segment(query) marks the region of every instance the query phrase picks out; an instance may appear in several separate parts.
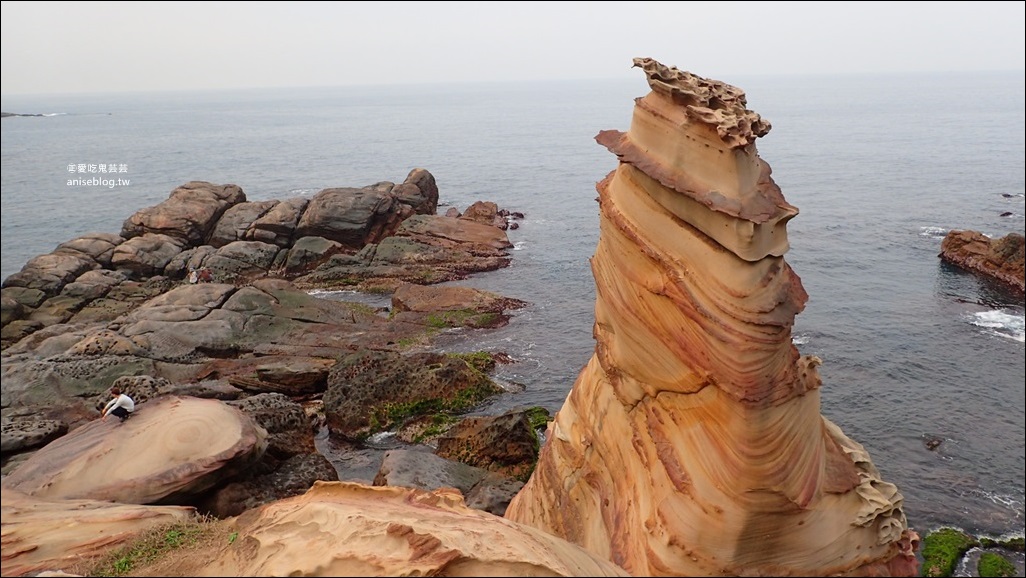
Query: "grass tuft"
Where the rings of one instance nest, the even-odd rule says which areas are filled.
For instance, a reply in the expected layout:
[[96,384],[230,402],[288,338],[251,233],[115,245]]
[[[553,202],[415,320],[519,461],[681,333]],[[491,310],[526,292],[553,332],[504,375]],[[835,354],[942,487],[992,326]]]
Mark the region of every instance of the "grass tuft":
[[213,530],[213,525],[204,520],[192,522],[179,522],[153,529],[142,534],[136,539],[96,563],[85,575],[94,576],[123,576],[142,566],[150,564],[168,554],[181,548],[195,544],[198,540]]

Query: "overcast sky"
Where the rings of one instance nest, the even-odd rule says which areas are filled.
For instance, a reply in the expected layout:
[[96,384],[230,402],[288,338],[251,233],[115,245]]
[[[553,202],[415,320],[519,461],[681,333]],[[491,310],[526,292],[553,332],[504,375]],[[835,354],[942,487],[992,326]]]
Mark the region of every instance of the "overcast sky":
[[722,79],[738,75],[996,70],[1024,70],[1024,2],[495,2],[2,2],[2,94],[354,85],[556,79],[631,78],[631,58],[644,55],[703,76]]

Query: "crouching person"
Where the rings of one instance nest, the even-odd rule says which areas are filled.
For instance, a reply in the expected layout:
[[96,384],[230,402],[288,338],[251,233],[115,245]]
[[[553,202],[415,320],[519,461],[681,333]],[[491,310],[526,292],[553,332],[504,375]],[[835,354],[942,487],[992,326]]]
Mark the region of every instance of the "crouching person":
[[135,405],[133,400],[127,395],[121,392],[119,388],[115,387],[111,389],[112,399],[107,403],[102,412],[102,419],[106,420],[108,415],[113,415],[119,418],[123,422],[134,411]]

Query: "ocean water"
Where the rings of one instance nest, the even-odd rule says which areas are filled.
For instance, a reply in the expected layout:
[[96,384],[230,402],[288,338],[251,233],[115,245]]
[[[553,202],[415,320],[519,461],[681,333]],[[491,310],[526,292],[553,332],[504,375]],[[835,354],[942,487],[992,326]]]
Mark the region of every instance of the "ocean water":
[[[1023,298],[998,285],[939,262],[940,241],[949,229],[967,228],[998,236],[1024,229],[1024,74],[987,74],[723,78],[747,91],[749,106],[773,123],[774,129],[757,144],[788,200],[802,211],[789,225],[791,246],[787,258],[811,297],[796,321],[793,338],[801,352],[822,357],[822,412],[868,450],[884,478],[902,490],[910,525],[921,533],[945,524],[994,535],[1023,534],[1026,473]],[[483,84],[22,97],[2,99],[3,111],[52,115],[2,120],[2,277],[7,278],[31,258],[87,231],[117,232],[133,211],[162,202],[174,187],[191,180],[239,184],[251,200],[313,195],[322,188],[402,181],[412,168],[425,167],[436,176],[442,203],[462,209],[480,199],[526,214],[519,229],[508,233],[515,246],[511,267],[458,282],[529,301],[507,327],[492,331],[454,331],[442,336],[438,346],[446,351],[482,349],[508,352],[517,362],[500,367],[498,376],[511,390],[477,411],[492,414],[520,405],[542,405],[556,412],[591,353],[594,289],[588,262],[599,238],[595,183],[616,167],[616,158],[592,140],[600,129],[628,129],[634,100],[648,91],[641,72],[623,80],[527,84]],[[78,173],[78,164],[114,165],[118,173]],[[337,293],[325,297],[366,300],[374,297]],[[943,442],[932,452],[924,444],[935,437]],[[377,469],[371,457],[360,467]]]

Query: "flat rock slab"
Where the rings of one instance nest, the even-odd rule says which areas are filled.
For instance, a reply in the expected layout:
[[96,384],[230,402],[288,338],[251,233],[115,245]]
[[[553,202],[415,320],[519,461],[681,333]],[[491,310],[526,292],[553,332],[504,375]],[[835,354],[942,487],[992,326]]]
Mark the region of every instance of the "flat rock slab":
[[17,490],[35,497],[92,499],[134,504],[154,504],[174,497],[202,492],[257,460],[265,451],[267,433],[243,412],[218,400],[170,396],[138,405],[135,413],[123,423],[114,417],[94,420],[45,446],[2,481],[3,491]]

